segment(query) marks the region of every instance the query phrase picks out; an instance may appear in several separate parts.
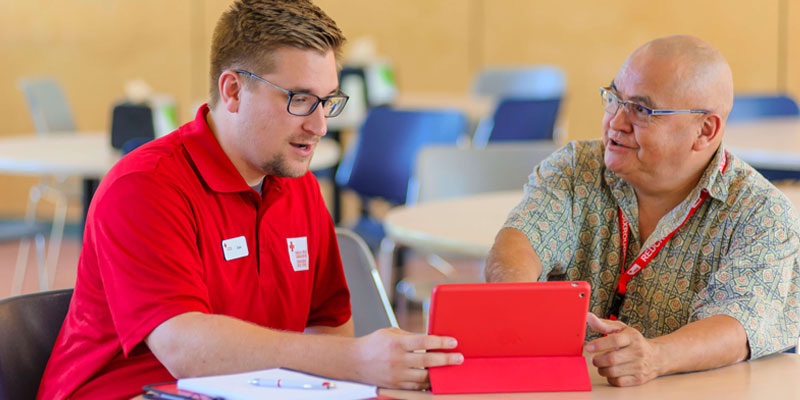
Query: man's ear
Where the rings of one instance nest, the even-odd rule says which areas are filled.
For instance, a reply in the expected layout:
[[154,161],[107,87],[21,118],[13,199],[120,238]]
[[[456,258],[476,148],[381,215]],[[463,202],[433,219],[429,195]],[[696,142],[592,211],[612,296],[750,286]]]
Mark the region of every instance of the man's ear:
[[238,112],[242,93],[244,89],[242,80],[240,75],[230,70],[227,70],[222,72],[218,80],[218,87],[220,95],[220,101],[228,112],[234,113]]
[[710,146],[714,146],[718,141],[717,139],[722,135],[722,119],[717,113],[708,113],[703,115],[702,123],[698,130],[696,139],[692,148],[697,151],[703,150]]

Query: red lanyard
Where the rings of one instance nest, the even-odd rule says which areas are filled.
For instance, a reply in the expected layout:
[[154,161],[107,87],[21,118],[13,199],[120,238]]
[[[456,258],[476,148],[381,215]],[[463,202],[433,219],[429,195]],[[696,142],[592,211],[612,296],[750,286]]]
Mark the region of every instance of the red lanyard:
[[[643,252],[629,268],[625,271],[627,247],[629,236],[629,225],[622,212],[621,208],[617,207],[619,216],[622,252],[621,259],[621,276],[615,291],[608,317],[613,320],[617,320],[617,315],[627,290],[627,283],[650,263],[663,248],[670,239],[689,219],[699,208],[708,197],[710,192],[703,188],[699,197],[690,210],[685,218],[678,227],[666,236],[652,244],[647,250]],[[723,152],[723,156],[720,162],[720,172],[723,173],[727,165],[727,154]]]

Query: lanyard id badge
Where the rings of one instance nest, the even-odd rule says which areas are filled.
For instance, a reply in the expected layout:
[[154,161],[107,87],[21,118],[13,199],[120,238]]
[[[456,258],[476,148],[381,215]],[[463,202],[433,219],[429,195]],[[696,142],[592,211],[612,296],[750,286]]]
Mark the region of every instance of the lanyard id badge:
[[[629,268],[625,269],[627,248],[629,237],[629,223],[625,218],[620,207],[618,207],[618,213],[620,224],[621,246],[621,274],[619,282],[616,286],[607,318],[613,320],[617,320],[620,308],[627,291],[627,285],[630,280],[645,268],[658,254],[675,233],[683,226],[700,207],[709,196],[709,192],[703,188],[699,197],[679,226],[665,237],[655,242],[637,258]],[[725,152],[720,162],[720,173],[724,172],[727,165],[727,153]]]

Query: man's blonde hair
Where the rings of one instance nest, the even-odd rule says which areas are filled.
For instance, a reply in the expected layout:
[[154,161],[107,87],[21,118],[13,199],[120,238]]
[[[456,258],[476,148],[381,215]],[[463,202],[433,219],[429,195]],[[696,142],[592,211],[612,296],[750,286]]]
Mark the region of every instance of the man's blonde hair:
[[268,73],[273,66],[272,52],[279,47],[291,47],[316,50],[322,53],[333,50],[338,60],[345,39],[341,31],[333,20],[318,7],[308,0],[236,0],[220,18],[215,28],[212,41],[210,61],[210,106],[213,107],[219,99],[218,79],[223,71],[233,68],[245,69],[258,74]]

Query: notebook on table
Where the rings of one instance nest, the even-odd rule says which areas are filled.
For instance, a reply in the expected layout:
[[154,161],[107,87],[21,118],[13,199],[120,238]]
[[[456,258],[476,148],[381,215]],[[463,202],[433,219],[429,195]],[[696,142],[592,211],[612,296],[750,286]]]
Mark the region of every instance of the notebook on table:
[[462,284],[446,284],[435,287],[431,299],[428,333],[456,337],[459,346],[451,351],[461,352],[465,358],[462,365],[429,368],[433,394],[568,391],[588,391],[592,389],[583,352],[590,288],[588,282],[576,281],[557,282]]

